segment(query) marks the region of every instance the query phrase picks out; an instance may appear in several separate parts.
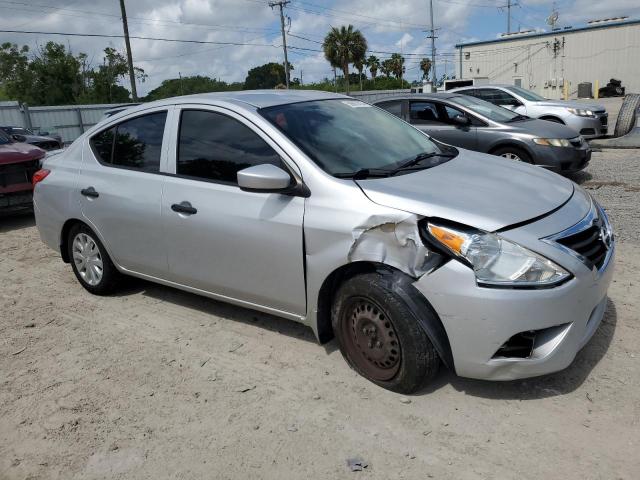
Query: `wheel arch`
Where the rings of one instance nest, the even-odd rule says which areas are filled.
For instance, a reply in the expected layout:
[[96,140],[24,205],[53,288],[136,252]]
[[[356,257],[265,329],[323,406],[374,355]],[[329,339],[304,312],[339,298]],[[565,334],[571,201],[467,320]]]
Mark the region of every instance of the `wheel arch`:
[[507,147],[515,148],[524,151],[535,163],[535,156],[529,147],[522,142],[516,141],[511,139],[497,142],[491,146],[487,153],[493,155],[498,150]]
[[65,221],[62,228],[60,236],[60,252],[62,259],[66,263],[70,263],[71,259],[69,258],[68,251],[68,239],[69,233],[72,227],[77,224],[81,224],[85,225],[90,228],[92,228],[81,220],[76,218],[72,218]]
[[539,117],[537,117],[541,120],[545,120],[550,121],[561,124],[566,125],[565,121],[561,118],[557,116],[553,115],[544,115]]
[[[437,313],[426,298],[412,285],[416,279],[387,264],[367,261],[359,261],[340,266],[328,275],[323,282],[318,294],[316,325],[317,336],[320,343],[325,343],[331,340],[334,336],[331,319],[334,296],[342,284],[350,278],[359,274],[376,272],[387,277],[395,293],[399,294],[419,320],[421,326],[438,352],[442,361],[450,368],[454,368],[452,352],[447,333]],[[430,311],[431,315],[421,315],[426,310]]]

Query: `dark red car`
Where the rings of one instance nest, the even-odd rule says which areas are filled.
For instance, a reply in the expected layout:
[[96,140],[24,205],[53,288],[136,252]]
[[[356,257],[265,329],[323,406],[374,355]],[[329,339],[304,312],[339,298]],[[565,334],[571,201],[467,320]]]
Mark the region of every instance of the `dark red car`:
[[46,152],[42,149],[26,143],[15,142],[4,132],[0,131],[0,213],[24,209],[32,207],[32,178],[35,172],[39,170],[41,161]]

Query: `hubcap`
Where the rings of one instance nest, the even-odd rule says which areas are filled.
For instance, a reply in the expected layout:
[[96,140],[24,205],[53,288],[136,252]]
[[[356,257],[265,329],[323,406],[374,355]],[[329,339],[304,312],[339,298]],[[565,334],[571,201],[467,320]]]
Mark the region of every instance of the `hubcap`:
[[401,363],[401,349],[395,330],[387,314],[377,305],[369,299],[361,298],[353,298],[345,309],[342,324],[346,347],[350,359],[369,377],[376,380],[390,380],[397,372]]
[[505,152],[507,153],[503,153],[501,156],[507,159],[517,161],[521,161],[521,158],[517,155],[511,152]]
[[94,286],[99,284],[103,275],[103,264],[99,248],[94,240],[88,235],[84,233],[80,233],[75,236],[72,244],[73,260],[80,277],[89,285]]

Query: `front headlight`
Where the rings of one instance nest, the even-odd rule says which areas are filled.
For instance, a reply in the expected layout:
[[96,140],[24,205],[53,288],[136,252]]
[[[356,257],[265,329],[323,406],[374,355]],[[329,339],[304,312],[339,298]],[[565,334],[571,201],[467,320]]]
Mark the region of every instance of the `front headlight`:
[[569,273],[561,267],[550,260],[519,245],[494,234],[477,230],[464,230],[433,224],[429,222],[427,228],[429,235],[440,245],[470,266],[474,271],[478,284],[485,286],[531,287],[546,287],[555,285],[562,282],[570,277]]
[[594,117],[594,115],[592,111],[587,109],[573,108],[567,108],[568,111],[573,114],[578,116],[587,117]]
[[558,139],[538,138],[534,138],[533,140],[535,144],[546,146],[565,147],[569,147],[572,145],[568,139]]

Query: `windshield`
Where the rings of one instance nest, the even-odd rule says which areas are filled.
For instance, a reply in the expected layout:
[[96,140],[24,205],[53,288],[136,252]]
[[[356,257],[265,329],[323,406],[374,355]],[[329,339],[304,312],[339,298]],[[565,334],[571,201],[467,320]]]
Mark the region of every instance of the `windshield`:
[[[281,105],[260,109],[260,114],[273,124],[308,155],[318,166],[331,175],[342,175],[368,169],[394,169],[422,154],[439,154],[443,152],[439,146],[422,133],[396,117],[378,108],[357,100],[339,99],[332,99]],[[438,157],[437,164],[446,161],[447,157]],[[433,160],[428,164],[429,168],[435,165]]]
[[21,135],[32,135],[32,132],[24,128],[16,127],[11,127],[11,132],[12,134]]
[[8,135],[6,134],[1,130],[0,131],[0,144],[7,144],[12,143],[12,141]]
[[483,116],[491,120],[498,122],[509,122],[519,118],[523,118],[522,116],[507,109],[478,98],[464,95],[460,95],[459,97],[452,98],[451,101]]
[[507,89],[527,100],[532,101],[545,101],[545,98],[529,90],[520,87],[514,86],[507,87]]

